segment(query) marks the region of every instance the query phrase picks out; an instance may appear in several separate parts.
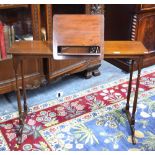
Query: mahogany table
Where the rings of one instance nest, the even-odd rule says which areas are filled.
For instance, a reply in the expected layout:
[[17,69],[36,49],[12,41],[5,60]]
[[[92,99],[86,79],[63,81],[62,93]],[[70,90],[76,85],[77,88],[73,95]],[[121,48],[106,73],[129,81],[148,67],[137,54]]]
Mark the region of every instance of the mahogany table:
[[[103,45],[104,57],[105,58],[125,58],[130,59],[132,60],[131,65],[130,75],[128,88],[127,101],[125,109],[124,107],[124,112],[126,113],[130,126],[131,130],[132,140],[133,144],[136,144],[134,132],[135,131],[134,127],[135,123],[135,116],[137,105],[138,93],[140,77],[141,69],[142,69],[143,57],[144,55],[148,54],[148,52],[141,42],[135,41],[104,41]],[[13,57],[14,71],[15,71],[16,85],[17,99],[19,115],[19,123],[20,127],[19,132],[18,144],[21,144],[22,140],[22,134],[24,126],[24,121],[28,111],[27,104],[26,92],[24,80],[24,71],[23,62],[25,59],[36,58],[36,57],[41,58],[52,57],[53,55],[52,44],[51,42],[33,41],[22,41],[18,42],[15,42],[11,48],[10,51]],[[129,104],[131,92],[132,83],[133,69],[133,65],[135,61],[137,64],[138,74],[137,76],[136,87],[133,104],[133,109],[131,114],[129,111]],[[21,67],[21,73],[22,83],[23,97],[24,103],[22,108],[21,99],[21,95],[19,87],[18,74],[18,70],[19,64]]]

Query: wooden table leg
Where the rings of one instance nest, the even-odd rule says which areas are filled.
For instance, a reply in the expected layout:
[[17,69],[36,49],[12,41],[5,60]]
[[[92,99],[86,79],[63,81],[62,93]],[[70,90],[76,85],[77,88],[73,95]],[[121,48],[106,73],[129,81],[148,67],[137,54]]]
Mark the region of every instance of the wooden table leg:
[[130,70],[130,76],[128,90],[127,97],[127,101],[125,109],[127,111],[129,111],[129,106],[130,108],[129,101],[130,103],[131,90],[132,86],[131,88],[132,84],[133,71],[134,61],[135,60],[132,60]]
[[144,59],[140,58],[137,60],[138,72],[136,84],[135,97],[134,95],[133,107],[131,117],[131,125],[132,139],[133,144],[136,144],[135,137],[135,127],[134,129],[135,123],[135,115],[137,107],[138,93],[139,86],[140,82],[140,77],[142,66],[143,60]]
[[129,104],[131,94],[132,82],[133,70],[134,60],[132,60],[131,68],[130,73],[130,77],[128,89],[127,100],[126,106],[124,110],[127,116],[130,126],[132,138],[132,143],[135,144],[136,144],[135,135],[135,127],[134,129],[135,121],[135,116],[137,105],[138,96],[138,92],[140,80],[140,75],[142,66],[142,62],[143,60],[144,59],[140,58],[136,60],[138,68],[138,73],[136,83],[136,88],[134,97],[133,106],[132,114],[130,114],[129,107],[130,107]]
[[24,106],[24,116],[28,115],[27,114],[28,109],[27,106],[27,101],[26,90],[25,85],[24,74],[24,70],[23,61],[21,61],[21,68],[22,82],[22,88],[23,92]]
[[21,97],[18,81],[18,68],[20,61],[21,60],[15,59],[13,56],[13,64],[15,73],[16,87],[17,101],[18,106],[19,118],[19,133],[18,138],[19,136],[18,140],[18,144],[20,144],[22,140],[22,129],[24,124],[23,120],[22,107],[21,101]]

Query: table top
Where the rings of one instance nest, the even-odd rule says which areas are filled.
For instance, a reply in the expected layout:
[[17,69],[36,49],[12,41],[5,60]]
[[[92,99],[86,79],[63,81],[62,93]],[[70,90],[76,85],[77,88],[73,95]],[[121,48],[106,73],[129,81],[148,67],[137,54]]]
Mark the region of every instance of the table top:
[[[148,51],[140,41],[104,41],[104,51],[104,56],[113,55],[113,56],[118,55],[123,55],[125,56],[132,55],[132,56],[149,54],[149,52]],[[52,51],[53,53],[52,46],[52,41],[48,42],[50,41],[42,42],[44,41],[18,41],[20,42],[15,42],[10,49],[9,53],[14,54],[12,55],[29,56],[37,55],[42,56],[52,56]]]
[[140,41],[104,41],[104,55],[130,55],[136,56],[137,55],[142,55],[149,54],[149,52],[148,51]]
[[34,40],[35,41],[18,41],[13,44],[9,51],[9,53],[13,54],[14,55],[20,55],[27,56],[27,55],[29,56],[38,55],[42,56],[43,55],[49,56],[52,55],[52,44],[50,42],[46,42]]

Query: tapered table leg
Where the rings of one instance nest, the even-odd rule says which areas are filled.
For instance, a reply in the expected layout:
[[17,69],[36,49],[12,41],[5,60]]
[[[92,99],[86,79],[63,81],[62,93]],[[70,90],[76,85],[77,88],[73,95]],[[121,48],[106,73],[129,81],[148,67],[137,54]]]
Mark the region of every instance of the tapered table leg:
[[28,109],[27,106],[27,99],[25,85],[24,74],[24,70],[23,61],[21,61],[21,68],[22,82],[22,87],[23,93],[24,107],[24,116],[28,115],[27,114]]
[[135,137],[135,127],[134,129],[135,123],[135,115],[137,107],[138,93],[140,81],[140,75],[142,67],[143,60],[144,59],[140,58],[137,60],[138,72],[136,84],[135,97],[134,95],[133,107],[131,117],[131,125],[132,139],[133,144],[136,144]]
[[130,75],[128,87],[127,100],[127,102],[125,108],[123,108],[123,112],[129,113],[129,109],[130,105],[129,105],[131,93],[132,84],[133,70],[134,60],[132,60],[131,63],[130,71]]
[[133,72],[134,60],[132,60],[131,65],[130,71],[130,75],[129,84],[127,97],[126,110],[129,111],[129,105],[131,93],[132,83]]
[[124,110],[127,116],[129,123],[131,131],[132,139],[132,143],[135,144],[136,144],[135,135],[135,127],[134,129],[135,121],[135,115],[137,107],[138,93],[139,86],[140,80],[140,76],[142,65],[142,60],[143,60],[140,56],[140,58],[136,60],[138,68],[138,73],[136,83],[136,88],[134,97],[133,106],[132,113],[130,113],[129,108],[129,104],[131,93],[132,84],[133,68],[134,60],[132,60],[131,68],[130,73],[130,77],[128,89],[127,100],[126,106]]
[[17,59],[13,58],[13,64],[15,73],[16,87],[17,101],[18,106],[19,118],[19,133],[18,138],[19,136],[18,140],[18,144],[20,144],[22,139],[22,130],[21,130],[23,127],[24,123],[23,119],[22,106],[21,101],[21,97],[18,81],[18,66],[20,61]]

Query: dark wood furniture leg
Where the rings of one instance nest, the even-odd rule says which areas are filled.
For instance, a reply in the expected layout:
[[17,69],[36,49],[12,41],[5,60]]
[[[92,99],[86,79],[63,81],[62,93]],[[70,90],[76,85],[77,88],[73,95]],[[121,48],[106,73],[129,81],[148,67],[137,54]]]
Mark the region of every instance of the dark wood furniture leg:
[[140,82],[140,76],[141,70],[143,63],[142,65],[143,59],[141,57],[137,60],[138,72],[136,84],[135,96],[134,97],[133,106],[131,118],[131,125],[132,139],[133,144],[136,144],[135,137],[135,127],[134,129],[135,121],[135,115],[137,107],[138,93],[139,86]]
[[131,93],[132,83],[133,72],[134,60],[132,60],[130,70],[130,76],[128,88],[127,101],[125,109],[126,107],[126,109],[124,110],[129,111],[129,105]]
[[21,68],[22,82],[22,89],[23,93],[24,107],[24,116],[27,115],[28,108],[27,107],[27,100],[26,102],[27,99],[25,85],[24,76],[24,72],[23,59],[21,62]]
[[129,85],[128,90],[127,101],[125,109],[124,109],[126,113],[130,126],[132,138],[132,143],[135,144],[136,144],[135,135],[135,127],[134,129],[135,123],[135,115],[137,107],[138,93],[139,86],[140,80],[140,76],[142,65],[142,60],[143,60],[140,56],[140,58],[136,60],[138,68],[138,73],[136,83],[136,88],[134,98],[133,105],[132,114],[130,114],[129,108],[129,104],[131,92],[132,80],[133,70],[134,60],[132,60],[130,75]]
[[13,62],[15,74],[16,83],[16,87],[17,101],[18,105],[19,119],[19,130],[18,135],[19,133],[18,138],[18,139],[17,143],[20,144],[21,144],[22,140],[22,134],[24,123],[22,109],[21,99],[21,95],[19,87],[18,78],[18,67],[20,62],[21,64],[21,61],[13,57]]

